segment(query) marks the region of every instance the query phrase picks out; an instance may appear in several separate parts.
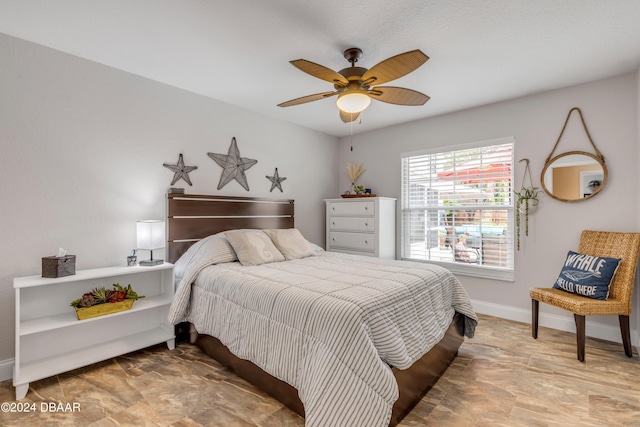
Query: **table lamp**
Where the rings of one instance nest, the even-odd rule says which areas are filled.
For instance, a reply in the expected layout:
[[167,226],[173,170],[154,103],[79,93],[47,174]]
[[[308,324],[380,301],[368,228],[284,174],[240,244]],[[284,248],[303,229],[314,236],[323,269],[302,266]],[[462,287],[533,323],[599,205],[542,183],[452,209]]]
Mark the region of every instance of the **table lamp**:
[[150,250],[150,260],[140,261],[138,265],[145,266],[152,266],[161,264],[165,261],[161,259],[153,259],[153,250],[160,249],[165,247],[165,222],[160,220],[145,220],[141,221],[137,221],[137,250]]

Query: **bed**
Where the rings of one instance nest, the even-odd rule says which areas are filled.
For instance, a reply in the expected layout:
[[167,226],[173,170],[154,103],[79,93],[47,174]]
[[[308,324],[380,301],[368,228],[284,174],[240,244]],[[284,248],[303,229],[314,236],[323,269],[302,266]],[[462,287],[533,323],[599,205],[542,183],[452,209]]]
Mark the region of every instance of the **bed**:
[[227,230],[271,230],[272,237],[294,231],[294,200],[168,194],[168,259],[176,264],[177,289],[169,320],[173,325],[188,321],[198,332],[191,340],[209,355],[305,418],[308,426],[393,426],[400,422],[444,372],[455,357],[465,335],[471,338],[477,321],[466,293],[455,277],[445,269],[427,264],[385,260],[352,255],[329,253],[314,245],[307,244],[312,253],[298,258],[252,266],[242,266],[229,244]]

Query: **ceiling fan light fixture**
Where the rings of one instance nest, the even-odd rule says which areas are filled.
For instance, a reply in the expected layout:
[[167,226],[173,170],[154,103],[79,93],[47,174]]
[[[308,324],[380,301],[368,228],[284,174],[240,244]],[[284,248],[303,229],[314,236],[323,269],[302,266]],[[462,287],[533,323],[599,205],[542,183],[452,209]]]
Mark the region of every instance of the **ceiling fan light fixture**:
[[359,113],[365,110],[369,106],[371,102],[371,98],[365,93],[360,91],[349,91],[339,95],[336,103],[339,109],[344,112],[349,113]]
[[429,100],[428,96],[412,89],[390,86],[378,86],[399,78],[412,72],[427,61],[430,58],[418,49],[410,51],[388,58],[368,69],[363,67],[356,67],[355,63],[363,55],[360,48],[349,48],[344,53],[344,57],[351,63],[351,67],[345,68],[337,72],[324,66],[302,59],[289,62],[300,70],[316,78],[323,80],[332,84],[335,91],[325,92],[305,96],[278,104],[279,107],[288,107],[337,96],[337,106],[340,111],[340,119],[345,123],[353,122],[369,105],[372,99],[390,104],[416,106],[423,105]]

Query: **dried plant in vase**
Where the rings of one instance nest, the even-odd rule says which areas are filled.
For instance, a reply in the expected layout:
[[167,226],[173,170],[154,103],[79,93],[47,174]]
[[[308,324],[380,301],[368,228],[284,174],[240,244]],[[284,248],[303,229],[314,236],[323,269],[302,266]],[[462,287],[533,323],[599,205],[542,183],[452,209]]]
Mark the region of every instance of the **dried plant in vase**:
[[345,168],[345,172],[351,180],[351,191],[356,194],[356,180],[366,171],[360,163],[352,165],[349,162]]

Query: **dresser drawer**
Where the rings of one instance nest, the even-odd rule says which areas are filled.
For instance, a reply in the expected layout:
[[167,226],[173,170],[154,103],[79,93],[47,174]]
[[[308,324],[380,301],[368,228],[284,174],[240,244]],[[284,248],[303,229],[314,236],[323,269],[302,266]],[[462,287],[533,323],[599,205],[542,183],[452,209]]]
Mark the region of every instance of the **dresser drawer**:
[[342,232],[330,232],[329,243],[331,247],[368,251],[374,252],[375,248],[375,236],[371,234]]
[[375,222],[373,218],[362,218],[340,217],[331,217],[329,222],[329,226],[330,230],[358,231],[365,232],[375,232]]
[[342,203],[330,203],[329,208],[329,214],[333,216],[334,215],[345,216],[375,216],[375,206],[374,202],[344,202]]

